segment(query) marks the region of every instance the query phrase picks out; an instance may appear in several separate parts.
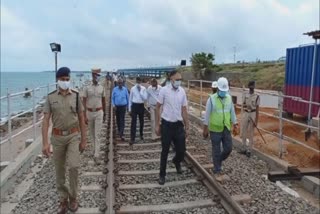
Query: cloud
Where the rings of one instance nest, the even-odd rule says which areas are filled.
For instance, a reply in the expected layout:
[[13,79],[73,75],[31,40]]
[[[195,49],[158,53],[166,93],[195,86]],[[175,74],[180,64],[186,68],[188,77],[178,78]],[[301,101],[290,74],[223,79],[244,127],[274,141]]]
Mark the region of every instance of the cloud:
[[0,66],[6,70],[47,70],[52,68],[53,58],[49,48],[49,43],[53,41],[62,43],[62,51],[59,55],[59,64],[66,65],[78,70],[89,69],[93,66],[99,66],[105,69],[166,64],[183,59],[189,59],[191,53],[203,51],[212,53],[215,46],[216,58],[219,63],[233,61],[233,46],[237,47],[237,60],[274,59],[284,55],[286,48],[312,42],[301,33],[316,29],[318,22],[318,15],[317,0],[307,0],[294,4],[290,1],[270,0],[263,1],[253,0],[218,1],[208,0],[167,0],[151,1],[147,0],[107,1],[100,0],[92,1],[57,1],[50,2],[50,8],[45,1],[28,2],[25,6],[12,2],[1,3],[1,45],[2,59],[5,63]]

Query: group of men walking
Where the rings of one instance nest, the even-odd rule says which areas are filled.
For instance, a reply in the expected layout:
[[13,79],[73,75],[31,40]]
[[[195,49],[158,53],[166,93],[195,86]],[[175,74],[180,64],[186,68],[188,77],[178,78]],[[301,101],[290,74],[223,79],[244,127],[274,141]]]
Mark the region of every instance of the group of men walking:
[[[52,118],[52,130],[51,143],[53,150],[53,157],[56,173],[57,190],[60,196],[60,204],[58,213],[63,214],[69,209],[74,212],[78,209],[77,195],[78,191],[78,171],[80,160],[80,153],[86,149],[86,123],[89,127],[91,141],[94,147],[93,156],[95,163],[99,163],[100,145],[99,135],[102,124],[106,119],[106,87],[99,83],[101,75],[101,69],[92,69],[92,83],[84,89],[82,102],[77,91],[71,89],[70,82],[70,68],[62,67],[56,73],[58,88],[48,95],[44,108],[44,118],[42,127],[43,145],[43,154],[48,157],[51,155],[48,138],[49,122]],[[161,144],[162,148],[160,162],[159,184],[163,185],[166,180],[166,171],[168,155],[171,144],[175,146],[175,155],[172,160],[178,174],[182,173],[181,166],[186,150],[186,141],[189,131],[189,124],[187,107],[188,103],[185,91],[181,86],[182,78],[180,73],[175,70],[168,74],[165,82],[160,86],[155,78],[150,81],[151,85],[146,89],[143,85],[140,77],[136,77],[136,84],[129,90],[125,87],[122,77],[118,78],[112,91],[111,98],[112,106],[116,114],[117,129],[119,138],[124,141],[125,116],[126,112],[131,116],[130,145],[136,143],[137,118],[139,118],[139,129],[140,141],[144,141],[143,129],[144,125],[144,103],[147,102],[147,106],[150,111],[152,137],[153,141],[161,136]],[[212,143],[213,173],[220,173],[222,169],[222,163],[230,154],[232,150],[232,144],[231,129],[238,129],[238,125],[235,110],[229,90],[229,84],[226,78],[220,77],[218,81],[212,83],[212,94],[210,94],[206,104],[206,112],[204,122],[203,135],[206,139],[209,135]],[[242,136],[243,148],[241,153],[250,157],[253,140],[253,126],[257,126],[260,97],[254,93],[254,82],[249,82],[250,91],[243,97],[243,109],[245,113],[242,123]],[[69,189],[65,183],[65,174],[66,162],[69,168]],[[249,146],[244,145],[249,137]],[[108,83],[113,78],[105,78]],[[81,133],[80,144],[79,143],[79,132]]]

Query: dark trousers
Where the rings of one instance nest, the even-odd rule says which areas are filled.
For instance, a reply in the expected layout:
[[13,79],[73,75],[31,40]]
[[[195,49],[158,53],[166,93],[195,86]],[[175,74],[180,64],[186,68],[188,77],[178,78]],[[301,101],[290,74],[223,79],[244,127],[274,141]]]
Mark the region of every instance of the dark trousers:
[[124,128],[125,124],[125,120],[126,106],[116,106],[116,119],[118,131],[118,134],[121,136],[119,137],[123,137]]
[[160,176],[162,177],[166,176],[166,170],[167,160],[171,141],[174,144],[176,152],[175,157],[174,156],[173,161],[175,164],[179,164],[183,161],[186,149],[185,142],[185,132],[183,123],[181,121],[175,122],[169,122],[163,119],[162,118],[161,125],[161,139],[162,149],[160,163]]
[[140,137],[143,137],[144,118],[144,104],[142,103],[133,103],[131,107],[131,118],[132,116],[131,125],[131,141],[134,141],[135,139],[136,134],[136,130],[137,116],[139,116],[140,128]]
[[[210,132],[210,134],[212,145],[212,155],[214,167],[214,172],[220,172],[222,163],[225,159],[227,159],[230,154],[232,150],[232,139],[230,131],[225,127],[223,131],[221,132]],[[221,142],[222,144],[223,149],[221,152]]]

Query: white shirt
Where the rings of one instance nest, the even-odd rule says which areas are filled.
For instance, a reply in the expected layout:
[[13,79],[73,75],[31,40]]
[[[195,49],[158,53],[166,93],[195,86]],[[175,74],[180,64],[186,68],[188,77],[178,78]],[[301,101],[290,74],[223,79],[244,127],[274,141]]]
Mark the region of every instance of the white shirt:
[[147,90],[148,96],[148,106],[155,106],[157,104],[158,98],[160,91],[161,87],[162,88],[159,84],[156,89],[153,89],[152,86],[153,85],[149,86]]
[[118,79],[117,75],[114,74],[113,77],[113,81],[118,81]]
[[172,122],[182,121],[183,120],[182,115],[182,107],[186,107],[187,105],[187,99],[185,91],[182,87],[180,87],[176,90],[173,88],[171,84],[166,86],[161,89],[158,98],[158,102],[163,105],[163,110],[161,115],[161,119],[162,118],[167,121]]
[[140,85],[140,91],[138,90],[137,85],[136,85],[132,87],[130,91],[129,104],[129,113],[131,110],[132,103],[140,103],[140,104],[144,103],[145,100],[147,100],[147,96],[148,96],[146,89],[144,86]]

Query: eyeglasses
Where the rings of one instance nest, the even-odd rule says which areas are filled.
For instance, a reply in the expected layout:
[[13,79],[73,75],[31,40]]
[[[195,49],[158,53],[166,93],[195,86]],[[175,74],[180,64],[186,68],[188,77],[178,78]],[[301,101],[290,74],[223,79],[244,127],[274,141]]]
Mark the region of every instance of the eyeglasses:
[[176,81],[182,81],[182,78],[178,79],[174,80]]

